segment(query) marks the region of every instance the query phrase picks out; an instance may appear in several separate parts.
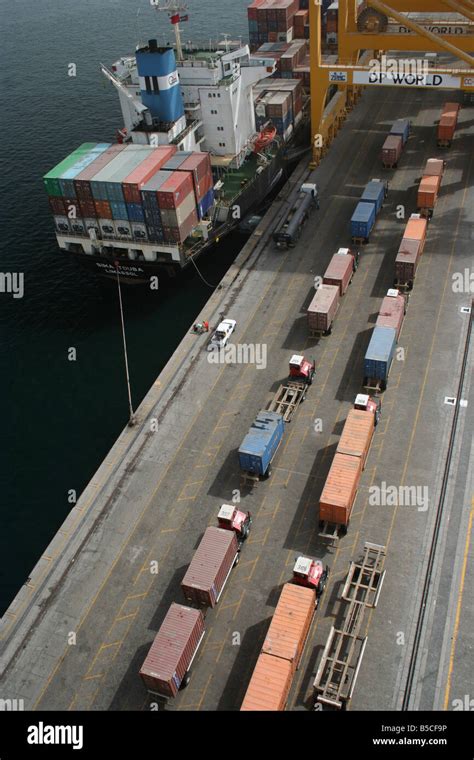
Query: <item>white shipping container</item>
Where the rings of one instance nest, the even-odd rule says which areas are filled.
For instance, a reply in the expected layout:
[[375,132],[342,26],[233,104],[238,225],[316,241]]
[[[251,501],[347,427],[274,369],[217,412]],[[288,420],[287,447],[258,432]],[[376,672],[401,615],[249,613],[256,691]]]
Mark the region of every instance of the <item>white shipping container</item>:
[[116,237],[115,225],[113,220],[107,219],[99,219],[98,221],[102,237],[108,239]]
[[148,239],[147,229],[145,224],[137,223],[131,223],[132,232],[132,236],[135,241],[147,241]]
[[85,218],[84,223],[87,235],[92,239],[94,239],[94,236],[91,232],[95,233],[95,237],[98,238],[100,235],[100,229],[97,218]]
[[116,233],[118,238],[123,239],[132,239],[132,230],[130,221],[120,220],[114,220],[115,227]]
[[77,218],[69,220],[72,234],[79,235],[86,235],[86,230],[83,218]]
[[66,234],[70,233],[70,226],[68,218],[65,216],[53,216],[56,230],[60,234]]
[[194,191],[188,194],[178,208],[174,209],[161,209],[160,211],[163,227],[180,227],[185,221],[196,207],[194,192]]

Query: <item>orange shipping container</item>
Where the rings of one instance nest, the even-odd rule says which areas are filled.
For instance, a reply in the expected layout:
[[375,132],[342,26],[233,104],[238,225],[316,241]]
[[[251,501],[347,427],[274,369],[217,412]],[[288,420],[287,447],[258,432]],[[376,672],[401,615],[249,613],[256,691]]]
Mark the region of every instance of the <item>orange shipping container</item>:
[[436,204],[439,192],[441,181],[441,176],[423,176],[419,186],[417,197],[417,207],[420,209],[433,209]]
[[374,415],[366,411],[352,409],[349,413],[341,435],[337,449],[337,453],[358,457],[362,459],[362,468],[364,470],[368,453],[374,432]]
[[423,174],[423,178],[430,176],[442,177],[444,172],[445,164],[444,160],[431,158],[432,159],[428,159]]
[[314,590],[288,583],[283,588],[262,648],[262,653],[275,656],[286,660],[291,663],[294,672],[298,667],[315,610],[316,599]]
[[291,663],[284,659],[263,653],[259,656],[241,707],[241,711],[281,711],[285,709],[291,685],[293,673]]
[[348,526],[353,505],[356,497],[362,469],[362,462],[361,458],[344,454],[336,453],[329,472],[320,498],[319,511],[319,521],[325,521],[339,525]]
[[437,133],[437,140],[441,142],[447,141],[451,141],[453,139],[456,127],[456,116],[447,114],[441,117],[439,123]]
[[441,116],[454,115],[457,121],[458,114],[460,109],[460,105],[455,102],[446,102],[444,105]]
[[426,237],[427,227],[428,223],[426,219],[418,215],[412,214],[406,226],[403,237],[405,239],[416,240],[422,243],[419,255],[422,253]]

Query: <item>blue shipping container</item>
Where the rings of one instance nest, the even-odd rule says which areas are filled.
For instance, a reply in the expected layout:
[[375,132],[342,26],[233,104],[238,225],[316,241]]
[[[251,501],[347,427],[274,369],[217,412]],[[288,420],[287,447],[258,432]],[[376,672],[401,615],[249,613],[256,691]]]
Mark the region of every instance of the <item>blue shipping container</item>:
[[144,215],[144,211],[142,205],[138,203],[127,203],[127,209],[128,217],[131,221],[136,222],[144,222],[145,218]]
[[110,204],[113,219],[122,220],[128,220],[127,207],[126,202],[111,201]]
[[381,180],[370,180],[365,187],[361,197],[361,201],[375,204],[376,214],[378,214],[383,204],[385,196],[385,190],[386,188],[385,183]]
[[397,135],[401,135],[403,146],[407,141],[409,136],[410,130],[410,121],[407,119],[397,119],[391,127],[390,134]]
[[351,236],[354,237],[368,239],[371,231],[375,223],[375,217],[376,213],[374,204],[360,201],[357,205],[350,222]]
[[284,433],[284,423],[282,415],[275,412],[265,411],[260,411],[241,445],[239,449],[239,462],[241,470],[263,476],[267,473],[268,469]]
[[364,359],[364,377],[385,381],[387,380],[394,354],[396,345],[396,329],[387,327],[375,327]]
[[148,239],[152,242],[164,242],[164,233],[162,228],[151,225],[147,223],[147,227]]
[[212,187],[198,203],[197,208],[199,220],[203,218],[203,217],[211,207],[214,201],[214,191]]

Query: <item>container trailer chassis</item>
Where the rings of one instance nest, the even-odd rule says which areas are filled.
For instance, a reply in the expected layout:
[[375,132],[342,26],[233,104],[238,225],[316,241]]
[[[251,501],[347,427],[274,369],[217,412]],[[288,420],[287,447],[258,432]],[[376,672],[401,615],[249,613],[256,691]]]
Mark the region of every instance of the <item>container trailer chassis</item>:
[[273,398],[269,403],[266,410],[281,414],[285,422],[290,422],[293,415],[297,408],[305,399],[308,386],[306,383],[288,382],[280,385]]
[[377,606],[385,574],[383,569],[386,553],[386,546],[365,542],[362,560],[357,563],[351,563],[342,594],[342,600],[347,603],[340,627],[332,626],[323,652],[313,684],[314,702],[314,709],[320,709],[320,705],[345,710],[353,695],[367,642],[367,636],[361,633],[366,609],[373,609]]
[[[319,521],[319,531],[318,536],[326,540],[334,542],[338,541],[340,537],[346,535],[349,527],[350,518],[346,525],[325,521]],[[354,504],[358,493],[358,488],[355,493],[353,504]]]
[[429,222],[433,216],[434,211],[434,207],[418,207],[417,209],[417,213],[419,213],[422,217],[427,219]]

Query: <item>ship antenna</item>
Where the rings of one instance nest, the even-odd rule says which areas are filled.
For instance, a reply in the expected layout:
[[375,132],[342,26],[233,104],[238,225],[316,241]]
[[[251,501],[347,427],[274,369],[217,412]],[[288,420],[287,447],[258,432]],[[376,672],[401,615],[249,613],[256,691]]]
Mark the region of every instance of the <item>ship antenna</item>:
[[127,347],[125,329],[124,317],[119,271],[119,262],[115,260],[115,265],[118,291],[120,315],[121,319],[121,327],[123,343],[125,366],[126,381],[128,394],[129,412],[129,417],[128,426],[132,427],[136,424],[136,420],[132,404],[132,402],[129,369]]
[[150,0],[150,5],[158,11],[167,13],[174,28],[176,45],[176,55],[178,60],[183,60],[183,54],[181,40],[181,30],[178,23],[189,20],[187,15],[180,15],[187,11],[187,6],[183,0]]

